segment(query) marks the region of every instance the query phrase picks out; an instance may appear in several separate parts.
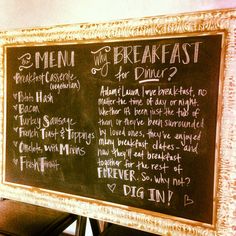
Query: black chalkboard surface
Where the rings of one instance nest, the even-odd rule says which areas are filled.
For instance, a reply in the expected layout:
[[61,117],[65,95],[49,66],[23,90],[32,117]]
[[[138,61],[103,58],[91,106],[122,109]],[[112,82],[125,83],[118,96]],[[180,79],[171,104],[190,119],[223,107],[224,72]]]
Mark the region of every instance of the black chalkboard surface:
[[50,45],[20,45],[6,47],[6,90],[6,135],[5,182],[13,183],[56,191],[153,211],[196,221],[212,224],[213,218],[216,126],[219,83],[219,74],[222,38],[221,34],[154,39],[142,39],[129,41],[92,43],[87,44],[73,43]]

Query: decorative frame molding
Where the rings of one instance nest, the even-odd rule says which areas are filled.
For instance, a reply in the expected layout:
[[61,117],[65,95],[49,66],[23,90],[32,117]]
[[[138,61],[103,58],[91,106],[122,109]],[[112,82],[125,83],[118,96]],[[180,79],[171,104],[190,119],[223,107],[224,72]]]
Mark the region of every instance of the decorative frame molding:
[[218,180],[216,195],[216,228],[211,228],[205,224],[193,225],[190,221],[182,222],[177,217],[169,219],[165,215],[158,217],[145,210],[138,211],[128,207],[127,208],[114,204],[110,204],[100,201],[95,201],[80,197],[34,188],[23,188],[20,186],[14,186],[3,183],[4,176],[3,165],[3,152],[1,148],[0,153],[0,189],[1,197],[9,198],[34,204],[69,212],[119,224],[163,235],[204,235],[208,236],[212,235],[235,235],[236,229],[236,136],[236,22],[236,9],[230,9],[226,10],[221,10],[191,13],[175,15],[123,20],[111,22],[90,24],[80,24],[59,26],[44,28],[25,29],[12,31],[6,31],[0,32],[0,144],[3,148],[4,142],[4,82],[5,78],[4,71],[4,45],[31,43],[51,43],[58,44],[70,41],[91,41],[120,40],[133,38],[152,37],[167,37],[185,34],[200,34],[218,32],[225,32],[224,64],[223,81],[222,107],[219,133],[220,145],[218,165]]

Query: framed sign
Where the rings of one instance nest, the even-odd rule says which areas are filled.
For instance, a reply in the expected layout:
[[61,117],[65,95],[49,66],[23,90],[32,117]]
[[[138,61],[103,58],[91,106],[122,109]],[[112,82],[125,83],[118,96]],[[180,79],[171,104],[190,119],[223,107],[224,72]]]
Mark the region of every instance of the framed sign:
[[1,130],[1,138],[2,146],[0,170],[1,181],[0,188],[1,196],[136,228],[162,235],[226,235],[233,235],[235,226],[233,222],[235,206],[235,120],[236,116],[235,61],[235,10],[223,10],[179,15],[126,20],[99,24],[83,24],[4,32],[0,33],[1,45]]

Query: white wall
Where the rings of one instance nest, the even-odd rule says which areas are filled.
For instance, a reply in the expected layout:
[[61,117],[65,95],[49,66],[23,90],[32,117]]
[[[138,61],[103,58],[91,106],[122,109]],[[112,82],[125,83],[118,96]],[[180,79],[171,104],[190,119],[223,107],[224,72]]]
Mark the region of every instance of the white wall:
[[91,22],[108,21],[118,19],[123,19],[139,17],[159,15],[194,11],[225,8],[236,8],[236,0],[0,0],[0,29],[8,29],[23,28],[48,26],[62,24],[66,24],[86,22]]

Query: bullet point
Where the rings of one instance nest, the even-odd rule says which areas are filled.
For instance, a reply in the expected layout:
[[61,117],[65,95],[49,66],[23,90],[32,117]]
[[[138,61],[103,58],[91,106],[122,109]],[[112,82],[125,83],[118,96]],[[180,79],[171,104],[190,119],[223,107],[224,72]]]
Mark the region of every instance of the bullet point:
[[13,141],[13,144],[16,148],[18,144],[18,141]]
[[18,105],[13,105],[13,107],[17,112]]
[[18,132],[18,127],[14,127],[16,128],[13,128],[15,132]]
[[16,101],[17,98],[17,93],[13,93],[13,96]]

